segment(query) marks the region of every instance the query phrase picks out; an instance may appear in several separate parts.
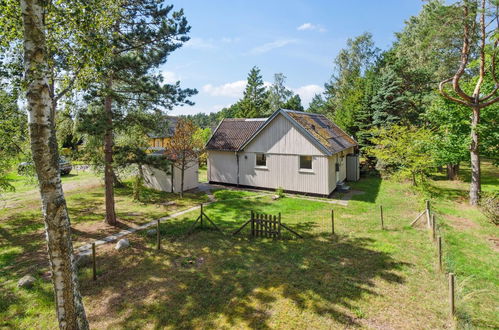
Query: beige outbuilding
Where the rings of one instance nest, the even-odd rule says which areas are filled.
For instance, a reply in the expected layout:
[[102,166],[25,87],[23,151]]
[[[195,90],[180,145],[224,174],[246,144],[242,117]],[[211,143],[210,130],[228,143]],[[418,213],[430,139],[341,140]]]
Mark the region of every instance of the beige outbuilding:
[[356,153],[357,143],[324,115],[281,109],[268,118],[244,119],[232,118],[222,120],[206,145],[208,156],[208,180],[212,183],[216,183],[270,189],[282,188],[286,191],[326,196],[330,195],[337,187],[344,187],[345,179],[356,181],[359,177],[359,162]]

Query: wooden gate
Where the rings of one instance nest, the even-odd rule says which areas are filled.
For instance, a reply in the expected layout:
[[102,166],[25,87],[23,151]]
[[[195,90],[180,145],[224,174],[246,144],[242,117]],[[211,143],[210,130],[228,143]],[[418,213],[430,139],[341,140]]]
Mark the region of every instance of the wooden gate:
[[273,215],[256,213],[251,210],[251,218],[247,221],[237,230],[232,234],[235,235],[241,231],[245,227],[249,224],[251,225],[251,237],[281,238],[281,229],[283,228],[289,231],[298,237],[302,238],[302,236],[291,229],[285,225],[281,221],[281,213],[278,214],[278,216]]
[[281,238],[281,213],[277,217],[267,214],[262,214],[251,212],[251,235],[255,237],[260,237]]

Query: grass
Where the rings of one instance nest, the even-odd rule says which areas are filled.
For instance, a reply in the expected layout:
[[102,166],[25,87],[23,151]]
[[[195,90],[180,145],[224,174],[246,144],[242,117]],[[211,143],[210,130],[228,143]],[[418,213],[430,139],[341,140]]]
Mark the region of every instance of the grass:
[[[194,211],[161,224],[162,251],[155,251],[155,239],[141,232],[129,236],[132,248],[117,252],[110,243],[98,249],[98,282],[91,281],[91,268],[80,268],[80,284],[91,326],[95,328],[296,328],[448,328],[454,325],[448,314],[446,276],[437,271],[435,249],[427,230],[407,226],[424,207],[424,198],[407,184],[371,177],[352,184],[352,188],[365,192],[354,196],[347,207],[317,201],[288,198],[276,200],[256,192],[220,190],[214,193],[219,201],[204,208],[226,235],[206,227],[185,235],[200,211]],[[467,186],[464,182],[451,183],[437,177],[432,182],[432,206],[437,214],[440,234],[444,236],[445,268],[457,274],[458,288],[457,308],[459,327],[497,328],[499,324],[497,314],[497,253],[489,238],[497,236],[497,228],[489,224],[477,209],[464,205],[462,197]],[[0,210],[0,328],[56,328],[51,285],[49,280],[38,201],[27,200],[22,207]],[[207,199],[203,194],[192,194],[182,203],[169,194],[146,190],[141,203],[133,202],[131,190],[129,185],[116,191],[118,217],[125,226],[133,226]],[[105,235],[107,229],[102,227],[102,186],[76,187],[67,194],[76,245]],[[271,214],[281,213],[283,222],[304,235],[304,239],[295,239],[288,234],[285,240],[249,239],[247,228],[237,236],[229,235],[247,220],[251,210]],[[497,168],[484,164],[485,189],[497,189]],[[38,280],[32,290],[16,288],[17,279],[28,273],[34,274]],[[383,205],[386,230],[380,230],[379,204]],[[336,236],[331,235],[330,213],[334,206]],[[177,205],[160,205],[165,201],[173,201]]]
[[207,175],[207,166],[205,165],[200,167],[199,166],[198,173],[198,178],[199,182],[208,182]]
[[[497,272],[499,268],[499,259],[497,255],[499,251],[499,228],[488,221],[485,217],[477,208],[467,205],[470,173],[469,167],[463,166],[461,173],[461,181],[447,181],[441,176],[437,176],[433,182],[433,191],[439,192],[433,194],[433,206],[439,225],[439,231],[444,240],[445,266],[448,271],[456,274],[459,294],[458,298],[460,302],[457,310],[460,323],[463,327],[492,328],[499,328],[498,304],[499,300],[499,278]],[[486,192],[499,191],[499,170],[489,162],[482,162],[482,190]]]

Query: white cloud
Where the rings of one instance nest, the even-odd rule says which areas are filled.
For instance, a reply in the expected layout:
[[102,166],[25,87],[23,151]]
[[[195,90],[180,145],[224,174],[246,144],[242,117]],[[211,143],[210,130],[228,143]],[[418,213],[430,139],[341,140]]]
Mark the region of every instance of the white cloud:
[[299,95],[302,101],[303,107],[307,107],[310,102],[316,93],[317,94],[324,92],[324,88],[318,85],[312,84],[309,85],[307,85],[296,88],[291,88],[293,92]]
[[255,54],[261,54],[266,53],[274,49],[280,48],[290,44],[294,44],[298,41],[294,39],[281,39],[283,40],[278,40],[261,45],[254,48],[250,51],[250,53]]
[[305,23],[296,28],[298,29],[297,30],[302,31],[311,30],[309,31],[313,31],[326,32],[327,31],[324,27],[310,23]]
[[205,39],[201,38],[193,37],[184,44],[184,47],[188,48],[199,49],[212,49],[216,48],[215,43],[214,45],[213,40],[209,39]]
[[175,72],[171,71],[164,71],[161,73],[163,77],[163,82],[167,84],[174,84],[178,81],[181,80],[180,78]]
[[223,43],[235,43],[240,41],[240,38],[238,37],[224,37],[219,40]]
[[224,96],[236,98],[241,96],[246,85],[246,80],[240,80],[221,85],[215,86],[211,84],[207,84],[202,87],[202,91],[212,96]]

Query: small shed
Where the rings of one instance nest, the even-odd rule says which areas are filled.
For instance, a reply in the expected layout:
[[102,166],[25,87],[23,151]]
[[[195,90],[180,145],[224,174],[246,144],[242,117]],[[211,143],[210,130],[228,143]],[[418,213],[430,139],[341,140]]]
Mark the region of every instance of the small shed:
[[[168,192],[179,193],[181,189],[181,170],[176,167],[172,166],[168,172],[161,169],[158,169],[148,165],[144,165],[143,168],[145,186],[156,190]],[[184,191],[185,191],[197,188],[199,184],[198,177],[198,163],[196,162],[186,169],[184,175]]]

